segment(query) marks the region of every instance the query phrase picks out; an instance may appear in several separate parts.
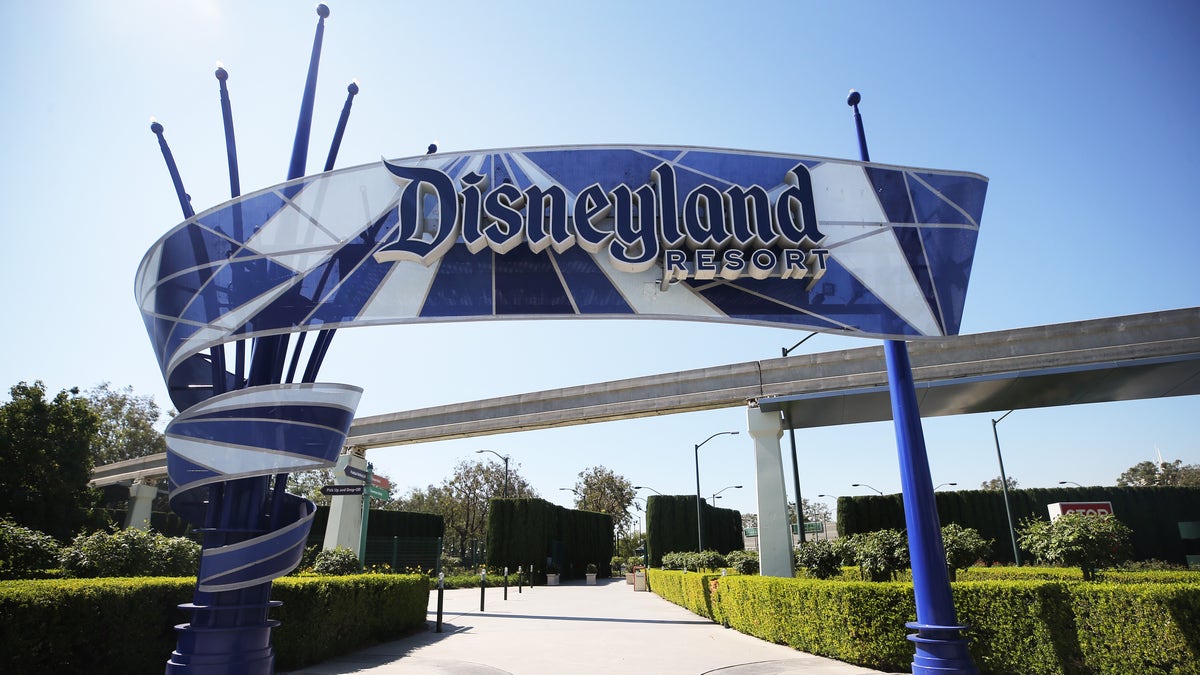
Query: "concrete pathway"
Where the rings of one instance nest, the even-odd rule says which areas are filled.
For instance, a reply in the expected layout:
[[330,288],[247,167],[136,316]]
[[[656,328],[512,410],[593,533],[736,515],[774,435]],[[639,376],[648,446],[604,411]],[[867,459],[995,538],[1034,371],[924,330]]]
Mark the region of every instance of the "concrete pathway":
[[637,592],[620,578],[589,586],[574,581],[557,587],[511,588],[505,601],[502,589],[487,589],[482,613],[479,589],[445,590],[442,633],[435,633],[437,594],[431,592],[427,630],[297,671],[293,675],[405,674],[516,675],[559,675],[581,673],[609,673],[759,675],[778,673],[804,673],[808,675],[863,675],[879,672],[796,651],[724,628],[648,592]]

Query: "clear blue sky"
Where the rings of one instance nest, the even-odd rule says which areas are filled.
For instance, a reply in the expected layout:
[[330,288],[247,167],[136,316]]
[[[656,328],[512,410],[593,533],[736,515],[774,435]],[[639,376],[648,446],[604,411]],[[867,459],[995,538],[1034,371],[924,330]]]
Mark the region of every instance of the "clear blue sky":
[[[991,183],[961,332],[971,333],[1200,305],[1200,234],[1194,200],[1200,178],[1200,6],[1193,2],[807,3],[331,2],[327,26],[309,168],[319,170],[351,77],[362,82],[339,161],[341,167],[422,153],[435,138],[444,151],[554,144],[633,143],[696,145],[858,158],[846,90],[858,88],[873,160],[887,163],[982,173]],[[244,192],[284,181],[316,16],[308,2],[145,1],[11,3],[0,26],[3,156],[0,166],[0,278],[9,326],[0,358],[0,385],[42,379],[53,390],[110,381],[169,403],[131,292],[135,268],[150,244],[182,219],[148,119],[161,120],[198,212],[229,198],[214,63],[221,59],[229,70]],[[781,329],[689,323],[559,321],[446,324],[339,331],[320,379],[363,386],[363,415],[774,356],[805,334]],[[755,512],[752,452],[743,410],[736,409],[372,451],[371,459],[402,488],[440,482],[454,463],[483,448],[509,454],[544,497],[565,504],[578,471],[599,464],[665,493],[694,493],[692,446],[717,431],[742,429],[742,436],[717,438],[700,452],[704,494],[735,484],[718,505]],[[1156,456],[1200,464],[1200,399],[1191,398],[1015,412],[999,425],[1006,468],[1023,486],[1110,484],[1130,465]],[[803,494],[865,494],[851,482],[899,491],[894,432],[890,422],[799,432]],[[971,488],[998,474],[989,416],[926,419],[925,430],[934,480]],[[801,349],[819,351],[865,346],[873,342],[820,335]]]

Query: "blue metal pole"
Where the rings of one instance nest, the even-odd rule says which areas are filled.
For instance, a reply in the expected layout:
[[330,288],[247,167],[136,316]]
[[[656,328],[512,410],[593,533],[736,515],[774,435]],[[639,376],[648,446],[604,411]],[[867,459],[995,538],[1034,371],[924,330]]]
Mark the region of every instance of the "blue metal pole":
[[[240,179],[230,98],[227,85],[228,72],[219,64],[214,74],[219,83],[223,125],[225,134],[231,198],[240,197]],[[240,388],[245,383],[245,340],[238,340],[235,345],[234,389]],[[234,208],[233,234],[236,241],[244,243],[244,235],[241,208]]]
[[[966,628],[957,622],[929,465],[907,347],[905,341],[885,340],[884,345],[897,446],[914,589],[917,621],[905,624],[918,632],[907,637],[916,644],[912,668],[913,675],[956,674],[972,674],[977,673],[961,631]],[[858,108],[862,96],[852,89],[846,103],[853,108],[862,162],[870,161],[862,120]]]
[[[346,99],[338,121],[324,167],[324,171],[328,172],[334,167],[350,114],[354,97],[361,91],[356,80],[348,85]],[[302,378],[302,382],[313,382],[326,354],[334,333],[334,329],[325,329],[320,332],[309,357],[309,361]],[[306,333],[301,333],[298,338],[287,378],[288,383],[292,381],[298,362],[298,358],[304,343]],[[318,295],[323,291],[327,275],[319,283]]]

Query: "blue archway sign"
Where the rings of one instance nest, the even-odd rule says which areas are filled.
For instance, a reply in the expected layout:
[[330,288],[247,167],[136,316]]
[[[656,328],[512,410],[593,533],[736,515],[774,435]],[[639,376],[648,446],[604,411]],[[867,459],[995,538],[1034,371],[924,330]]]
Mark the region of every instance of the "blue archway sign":
[[[898,340],[958,334],[987,184],[980,175],[784,154],[673,146],[564,146],[433,154],[331,171],[337,141],[324,173],[304,177],[303,161],[323,22],[319,22],[289,181],[240,196],[224,70],[219,69],[234,199],[197,214],[192,213],[159,124],[154,124],[186,218],[151,247],[137,271],[135,295],[172,400],[180,413],[167,428],[171,507],[206,534],[190,623],[183,626],[168,672],[271,672],[269,584],[298,565],[316,507],[284,489],[287,473],[332,465],[342,447],[362,391],[356,387],[315,381],[334,331],[343,327],[459,320],[574,318],[654,318],[780,326]],[[298,370],[305,332],[318,331],[303,371]]]

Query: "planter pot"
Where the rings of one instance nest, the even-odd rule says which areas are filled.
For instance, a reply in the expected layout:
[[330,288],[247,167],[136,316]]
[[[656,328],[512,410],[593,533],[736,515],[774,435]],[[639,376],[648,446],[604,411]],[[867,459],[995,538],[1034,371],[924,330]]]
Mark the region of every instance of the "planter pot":
[[560,575],[558,574],[546,573],[547,583],[548,586],[555,586],[559,585]]
[[586,585],[596,585],[597,573],[586,573]]

